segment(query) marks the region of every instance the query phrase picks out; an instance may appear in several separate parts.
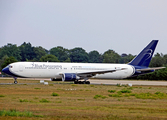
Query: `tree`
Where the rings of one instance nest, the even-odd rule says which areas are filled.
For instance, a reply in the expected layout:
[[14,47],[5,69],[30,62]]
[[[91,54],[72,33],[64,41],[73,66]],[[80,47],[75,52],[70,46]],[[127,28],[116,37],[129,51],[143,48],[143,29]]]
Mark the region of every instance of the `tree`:
[[70,50],[70,58],[71,62],[88,62],[88,56],[87,52],[83,49],[78,47],[75,48]]
[[71,62],[70,58],[68,58],[63,62]]
[[116,53],[116,52],[112,50],[110,50],[106,51],[103,55],[103,63],[119,63],[120,55]]
[[164,61],[165,66],[167,63],[167,55],[166,53],[163,57]]
[[152,59],[149,66],[152,67],[158,67],[163,66],[165,62],[163,58],[163,54],[160,54],[159,53],[155,54],[155,55]]
[[2,70],[2,67],[1,67],[4,62],[7,58],[10,58],[6,55],[1,59],[0,60],[0,70]]
[[2,63],[1,68],[3,68],[10,64],[11,63],[17,62],[17,60],[12,56],[9,57],[5,59],[3,65]]
[[40,46],[38,47],[34,47],[33,52],[34,50],[35,56],[35,58],[33,58],[33,61],[39,61],[41,57],[46,55],[47,54],[45,49]]
[[128,55],[124,53],[125,54],[122,54],[119,60],[119,63],[127,63],[131,61],[134,57],[134,56],[130,54]]
[[59,62],[59,61],[56,56],[52,55],[49,54],[49,55],[42,56],[39,61],[40,62],[48,62],[46,61],[51,62]]
[[16,46],[18,45],[8,43],[8,44],[1,48],[0,53],[0,59],[1,59],[6,55],[10,57],[11,56],[12,56],[17,60],[21,60],[21,58],[20,53],[21,53],[18,47]]
[[62,62],[68,59],[69,57],[69,50],[64,48],[60,46],[56,47],[55,47],[50,50],[50,54],[55,55],[58,59],[58,60]]
[[34,51],[34,47],[32,47],[31,43],[28,43],[24,42],[20,47],[19,45],[19,50],[20,48],[22,58],[21,61],[32,60],[34,59],[36,55]]
[[98,53],[100,52],[93,50],[95,51],[92,51],[88,53],[89,59],[89,61],[87,62],[92,63],[102,63],[102,56]]

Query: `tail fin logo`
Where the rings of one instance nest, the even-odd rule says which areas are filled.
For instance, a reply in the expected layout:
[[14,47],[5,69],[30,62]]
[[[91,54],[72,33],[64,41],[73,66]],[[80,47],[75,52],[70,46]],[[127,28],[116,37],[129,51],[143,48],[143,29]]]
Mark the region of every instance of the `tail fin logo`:
[[143,55],[146,56],[145,60],[149,59],[152,55],[153,51],[152,49],[148,49],[144,52],[147,52]]
[[152,57],[155,49],[158,42],[158,40],[152,40],[138,55],[128,64],[136,66],[141,66],[148,67]]

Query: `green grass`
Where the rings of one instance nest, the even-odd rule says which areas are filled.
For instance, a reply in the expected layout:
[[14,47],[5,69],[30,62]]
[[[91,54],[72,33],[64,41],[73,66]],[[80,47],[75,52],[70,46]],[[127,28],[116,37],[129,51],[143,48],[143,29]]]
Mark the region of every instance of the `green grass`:
[[6,97],[4,95],[0,95],[0,97]]
[[116,92],[116,90],[108,90],[108,92],[112,93]]
[[135,97],[139,99],[167,99],[167,94],[165,93],[157,92],[154,94],[147,92],[148,93],[143,93],[135,94]]
[[119,93],[131,93],[131,91],[126,89],[121,89],[123,90],[116,92]]
[[62,101],[56,101],[56,103],[62,103]]
[[94,99],[102,98],[103,99],[108,98],[106,96],[100,95],[96,95],[95,94]]
[[35,115],[31,112],[29,111],[25,111],[21,112],[16,110],[17,109],[13,109],[9,110],[0,110],[0,116],[10,116],[23,117],[44,117],[41,115]]
[[129,87],[126,89],[133,90],[133,87]]
[[42,89],[40,88],[33,88],[36,89]]
[[40,102],[43,103],[48,103],[50,102],[46,99],[41,99]]
[[51,95],[52,96],[59,96],[59,94],[53,92]]
[[85,99],[76,99],[79,101],[85,101]]
[[120,94],[110,94],[107,96],[112,97],[122,97],[122,95]]
[[53,84],[49,84],[49,86],[55,86]]
[[[54,86],[48,86],[41,84],[30,84],[24,85],[20,84],[16,85],[0,85],[0,94],[6,97],[0,97],[0,120],[7,119],[41,119],[74,120],[79,120],[77,119],[86,120],[107,120],[111,119],[116,120],[141,120],[139,119],[148,120],[156,120],[167,119],[167,87],[159,86],[151,86],[151,90],[149,86],[132,86],[134,87],[122,86],[121,87],[106,85],[87,85],[83,84],[75,86],[68,83],[58,84],[53,81],[49,81],[49,84],[54,84]],[[39,81],[33,80],[17,80],[21,83],[39,83]],[[29,118],[18,114],[27,113],[31,114]],[[58,93],[60,96],[52,96],[52,93]],[[43,117],[36,118],[36,115],[43,115]],[[6,80],[2,81],[0,80],[1,83],[5,83]],[[13,79],[7,80],[9,82],[13,81]],[[10,115],[15,113],[15,116]],[[9,111],[10,113],[5,112]]]
[[157,98],[152,95],[154,94],[152,94],[148,92],[149,93],[145,93],[135,94],[135,97],[139,99],[155,99]]
[[117,94],[110,94],[107,96],[112,97],[129,97],[133,96],[138,99],[167,99],[167,94],[166,93],[158,92],[157,92],[154,94],[148,92],[146,93],[131,93],[131,91],[125,90],[120,90],[122,91],[118,91]]
[[30,102],[26,99],[19,99],[20,102]]

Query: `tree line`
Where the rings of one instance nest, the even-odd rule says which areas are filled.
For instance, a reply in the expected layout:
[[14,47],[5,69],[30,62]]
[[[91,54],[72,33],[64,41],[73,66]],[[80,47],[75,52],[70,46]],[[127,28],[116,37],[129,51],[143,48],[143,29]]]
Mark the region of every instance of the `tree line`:
[[[13,62],[21,61],[44,62],[48,61],[49,62],[69,62],[76,63],[74,62],[81,63],[127,63],[131,61],[135,56],[136,55],[128,54],[124,53],[120,55],[113,50],[108,50],[101,54],[98,51],[94,50],[87,53],[83,48],[79,47],[74,48],[72,49],[68,49],[64,48],[61,46],[54,47],[49,50],[46,49],[40,46],[36,47],[32,46],[31,43],[27,43],[25,42],[19,46],[15,44],[8,43],[8,44],[1,47],[0,50],[0,70],[9,64]],[[145,75],[138,77],[134,78],[136,79],[140,79],[159,80],[167,80],[167,69],[162,69],[150,74]],[[163,55],[163,54],[156,53],[152,59],[150,65],[150,67],[156,67],[167,66],[167,54]]]

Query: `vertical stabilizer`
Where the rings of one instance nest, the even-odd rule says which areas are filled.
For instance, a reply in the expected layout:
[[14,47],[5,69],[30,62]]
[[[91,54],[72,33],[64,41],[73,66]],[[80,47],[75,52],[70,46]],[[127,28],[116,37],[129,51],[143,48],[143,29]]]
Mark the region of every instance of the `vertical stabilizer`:
[[148,67],[153,55],[155,49],[158,42],[158,40],[153,40],[138,54],[129,64],[129,65],[138,66]]

